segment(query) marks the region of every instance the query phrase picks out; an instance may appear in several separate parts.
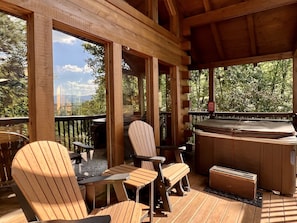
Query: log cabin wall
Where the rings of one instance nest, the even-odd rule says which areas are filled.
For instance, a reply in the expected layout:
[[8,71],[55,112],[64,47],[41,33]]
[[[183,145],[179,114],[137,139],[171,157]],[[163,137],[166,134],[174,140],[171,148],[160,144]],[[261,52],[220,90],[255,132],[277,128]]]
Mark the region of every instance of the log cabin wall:
[[297,49],[295,49],[293,57],[293,112],[295,115],[293,121],[294,126],[297,126],[297,116],[296,118],[297,110],[297,86],[296,88],[297,84]]
[[[158,73],[156,66],[158,60],[170,65],[173,77],[172,90],[173,103],[172,108],[173,131],[174,143],[182,143],[184,139],[183,132],[187,118],[187,107],[183,101],[188,101],[187,92],[182,92],[182,86],[188,86],[185,77],[188,71],[187,66],[189,62],[189,58],[183,48],[185,44],[181,42],[178,35],[163,28],[154,22],[156,18],[150,19],[123,1],[113,0],[75,0],[59,1],[37,0],[1,0],[0,10],[25,19],[27,21],[28,33],[29,106],[30,127],[29,132],[31,141],[44,139],[55,140],[53,88],[53,63],[52,40],[52,30],[56,29],[77,36],[106,44],[108,60],[107,72],[108,76],[107,91],[107,115],[108,125],[107,140],[109,167],[123,162],[123,123],[122,110],[123,103],[118,99],[122,97],[121,86],[116,83],[121,83],[122,77],[121,64],[122,46],[128,47],[148,58],[152,58],[149,64],[150,75],[154,75],[150,86],[158,87],[156,80]],[[149,122],[153,125],[154,129],[159,129],[157,102],[152,102],[157,99],[153,93],[148,110],[152,112],[148,117]],[[151,0],[151,8],[149,15],[156,15],[155,5],[156,1]],[[176,27],[178,19],[174,13],[171,27]],[[155,131],[158,143],[159,131]],[[155,88],[152,92],[158,92]],[[176,34],[179,30],[174,29]]]

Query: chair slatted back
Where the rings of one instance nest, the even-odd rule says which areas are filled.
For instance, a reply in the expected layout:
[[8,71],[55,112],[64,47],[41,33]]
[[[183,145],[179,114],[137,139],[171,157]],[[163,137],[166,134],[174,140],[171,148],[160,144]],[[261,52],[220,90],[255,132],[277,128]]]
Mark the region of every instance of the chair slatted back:
[[29,143],[29,139],[25,136],[15,132],[0,131],[0,186],[9,186],[12,181],[11,171],[11,167],[12,161],[17,151],[26,144]]
[[39,220],[51,220],[58,219],[73,220],[83,218],[87,216],[87,209],[78,185],[75,175],[68,152],[67,148],[58,143],[49,141],[38,141],[26,145],[18,151],[13,160],[12,165],[12,174],[13,178],[36,214]]
[[[137,120],[133,122],[132,122],[129,127],[128,132],[129,137],[135,153],[137,154],[135,155],[150,156],[157,156],[155,141],[153,129],[150,125],[142,121]],[[154,170],[153,164],[150,162],[142,162],[142,167],[147,169]]]

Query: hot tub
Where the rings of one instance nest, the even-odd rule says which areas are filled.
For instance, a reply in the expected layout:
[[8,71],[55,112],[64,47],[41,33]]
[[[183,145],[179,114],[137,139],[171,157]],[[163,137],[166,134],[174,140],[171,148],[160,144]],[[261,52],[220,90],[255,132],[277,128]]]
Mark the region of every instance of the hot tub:
[[[218,165],[246,171],[257,174],[258,178],[258,187],[263,189],[279,191],[282,195],[293,195],[296,188],[296,152],[297,140],[293,126],[289,123],[262,122],[254,123],[250,123],[249,127],[242,128],[249,123],[238,123],[238,121],[212,120],[207,123],[207,121],[195,127],[201,128],[196,130],[195,156],[196,172],[200,174],[209,174],[209,169],[214,165]],[[216,131],[215,125],[217,125],[218,133]],[[268,128],[263,128],[264,125]],[[227,123],[229,126],[227,129]]]

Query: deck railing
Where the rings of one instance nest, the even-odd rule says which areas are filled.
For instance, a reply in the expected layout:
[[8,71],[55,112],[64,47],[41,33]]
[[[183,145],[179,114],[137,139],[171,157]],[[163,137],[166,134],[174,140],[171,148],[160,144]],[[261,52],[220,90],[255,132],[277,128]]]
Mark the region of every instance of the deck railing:
[[[80,141],[86,144],[93,145],[94,143],[93,133],[94,129],[92,129],[94,119],[103,118],[107,115],[103,114],[102,115],[90,116],[59,116],[55,117],[56,136],[56,140],[58,141],[68,148],[73,149],[73,141]],[[233,112],[218,112],[211,114],[207,112],[197,112],[191,111],[189,112],[191,123],[192,128],[200,121],[211,118],[237,119],[242,120],[280,120],[291,121],[297,130],[296,119],[297,115],[293,113],[261,113]],[[10,131],[19,133],[28,136],[28,121],[29,121],[27,117],[17,117],[15,118],[0,118],[0,130]],[[161,112],[160,115],[160,135],[161,143],[165,144],[171,142],[171,112]]]
[[[55,119],[56,136],[56,140],[68,148],[73,149],[73,141],[79,141],[91,145],[93,144],[91,127],[93,119],[101,118],[106,116],[104,113],[103,115],[89,116],[56,116]],[[15,132],[19,133],[28,137],[28,124],[29,120],[28,117],[16,117],[14,118],[0,118],[0,130]]]
[[85,144],[92,145],[93,145],[93,137],[92,130],[91,128],[93,124],[93,120],[98,118],[102,118],[106,117],[105,113],[104,115],[88,116],[56,116],[55,118],[56,136],[56,141],[57,141],[64,145],[65,147],[73,149],[73,142],[75,141],[79,141]]
[[288,121],[292,121],[293,125],[295,123],[296,115],[297,114],[292,113],[288,113],[282,112],[284,113],[276,112],[225,112],[218,112],[214,113],[204,112],[200,112],[190,111],[189,114],[191,116],[192,124],[194,125],[198,123],[200,121],[211,118],[231,119],[244,120],[273,120],[278,121],[276,120]]

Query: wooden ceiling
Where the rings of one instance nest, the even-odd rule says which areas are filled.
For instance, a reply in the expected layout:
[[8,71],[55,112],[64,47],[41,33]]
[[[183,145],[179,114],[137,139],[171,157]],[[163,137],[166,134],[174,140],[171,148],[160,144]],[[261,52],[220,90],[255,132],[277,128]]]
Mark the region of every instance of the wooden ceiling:
[[229,0],[201,0],[197,1],[187,0],[178,0],[181,9],[184,16],[183,23],[183,35],[191,41],[191,49],[190,54],[192,59],[191,68],[198,68],[229,65],[250,62],[255,63],[264,60],[276,59],[286,57],[291,57],[294,50],[296,50],[297,38],[297,1],[295,0]]
[[[190,69],[205,68],[257,62],[293,57],[292,56],[297,47],[297,0],[193,0],[159,0],[159,24],[168,29],[169,25],[169,13],[165,6],[172,5],[179,11],[181,19],[181,38],[191,42],[191,49],[187,52],[191,57]],[[141,11],[145,14],[145,1],[131,0],[129,4]]]

